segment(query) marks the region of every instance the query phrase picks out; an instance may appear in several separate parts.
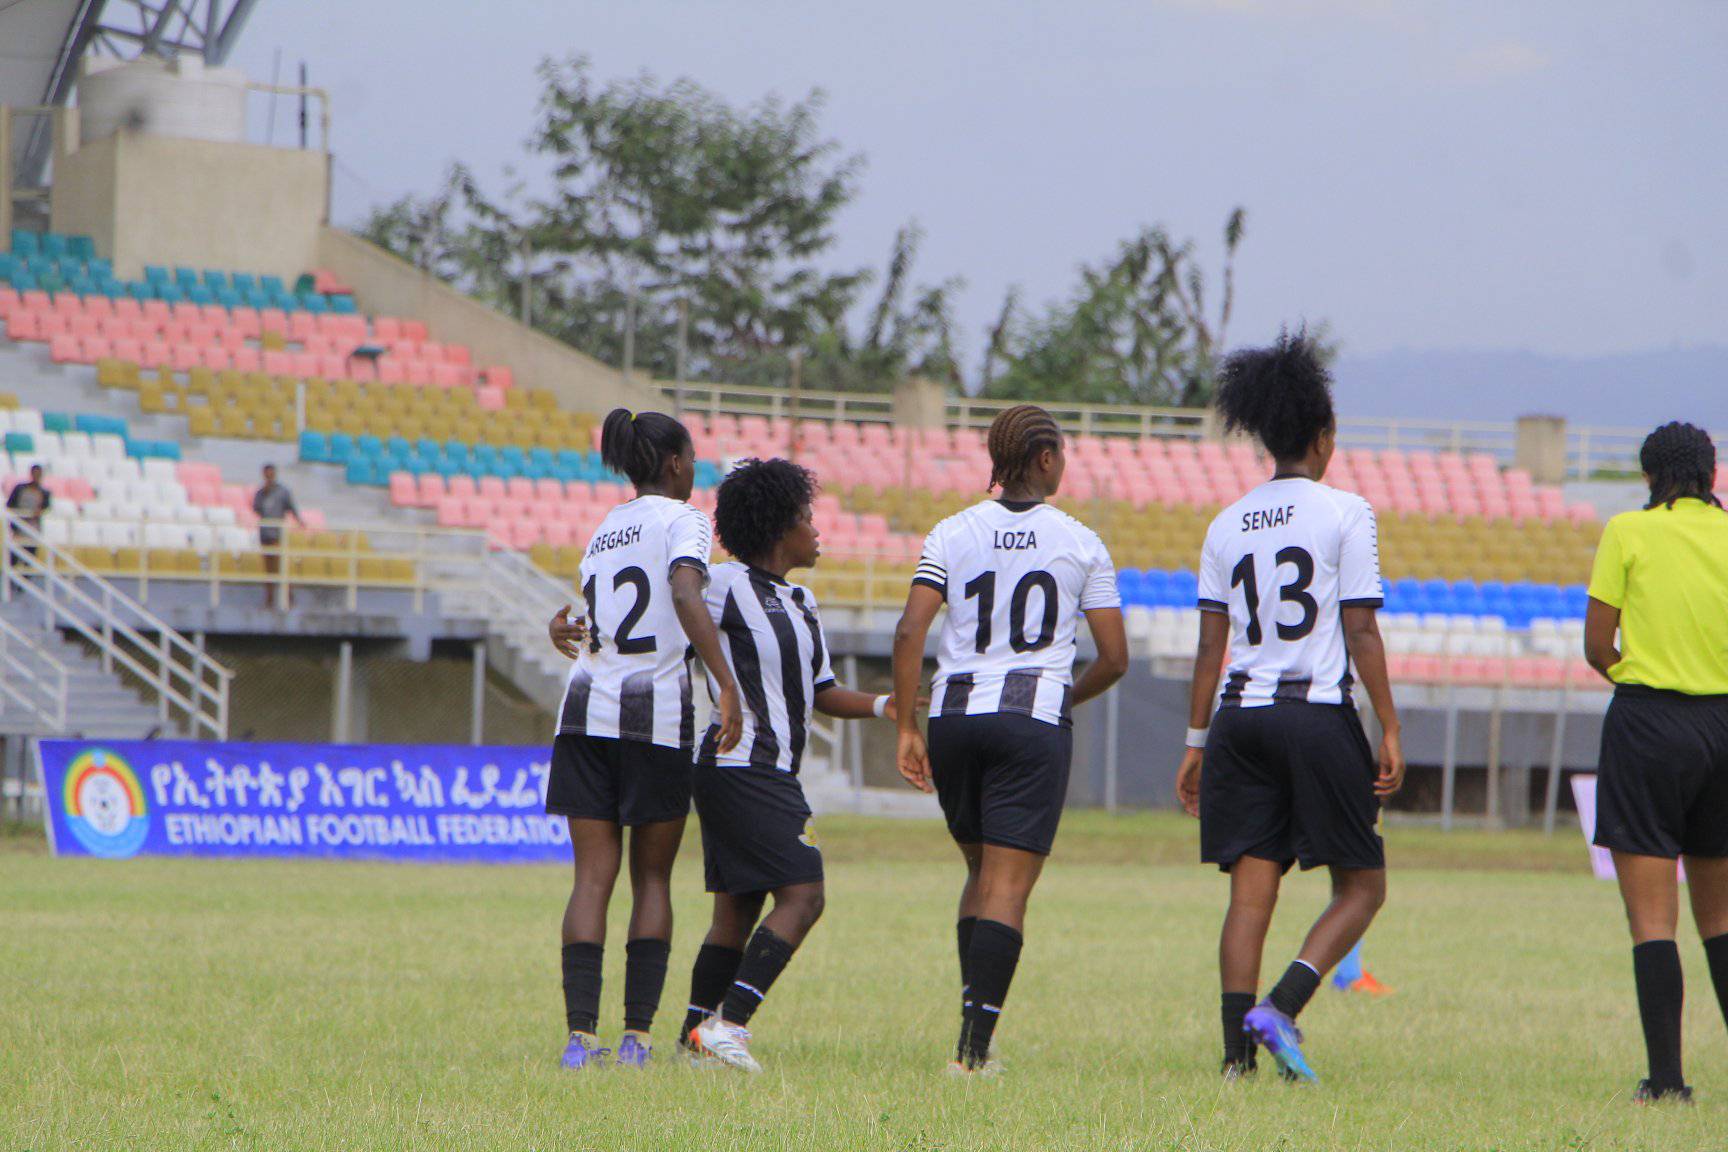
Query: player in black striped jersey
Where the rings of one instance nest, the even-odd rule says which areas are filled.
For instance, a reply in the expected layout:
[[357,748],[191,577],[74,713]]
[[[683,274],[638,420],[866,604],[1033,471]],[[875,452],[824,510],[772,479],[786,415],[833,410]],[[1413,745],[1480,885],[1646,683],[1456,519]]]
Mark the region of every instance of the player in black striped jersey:
[[[1191,692],[1191,726],[1177,784],[1182,805],[1201,819],[1202,857],[1230,874],[1230,902],[1220,944],[1225,1077],[1234,1079],[1253,1070],[1255,1043],[1267,1047],[1287,1077],[1313,1080],[1294,1021],[1325,974],[1359,941],[1386,897],[1384,849],[1376,828],[1381,802],[1399,789],[1404,771],[1399,725],[1375,613],[1381,602],[1375,520],[1365,499],[1320,484],[1334,450],[1335,424],[1328,373],[1310,339],[1284,334],[1273,347],[1238,352],[1227,360],[1216,399],[1227,429],[1250,432],[1262,441],[1276,465],[1273,477],[1221,512],[1208,533],[1200,562],[1199,601],[1202,622]],[[1264,944],[1283,874],[1293,862],[1330,868],[1334,896],[1266,1001],[1255,1004]],[[1383,733],[1376,763],[1351,700],[1352,662],[1369,694]],[[1212,707],[1228,645],[1228,679],[1215,718]]]
[[[894,686],[899,718],[898,763],[902,775],[918,789],[936,792],[967,869],[956,927],[963,988],[963,1023],[952,1070],[958,1073],[994,1071],[990,1041],[1020,954],[1026,904],[1053,843],[1067,788],[1072,742],[1070,708],[1107,690],[1127,669],[1127,645],[1114,568],[1096,533],[1045,502],[1059,490],[1064,468],[1062,433],[1047,412],[1031,404],[1004,410],[992,424],[987,442],[993,466],[988,489],[1001,488],[1001,499],[982,502],[942,522],[929,534],[893,644]],[[928,745],[912,714],[929,628],[944,605],[948,612],[939,643]],[[1091,631],[1098,655],[1074,683],[1072,669],[1080,616]]]
[[[702,830],[707,887],[714,896],[713,921],[693,968],[690,1007],[682,1034],[692,1054],[757,1072],[746,1025],[823,910],[825,898],[822,858],[798,775],[807,747],[812,712],[846,720],[892,715],[889,698],[843,688],[834,677],[816,600],[809,589],[787,581],[788,572],[816,564],[821,549],[811,507],[816,486],[813,474],[789,460],[750,460],[736,466],[718,488],[715,522],[722,544],[737,560],[716,566],[708,593],[708,608],[722,635],[722,647],[745,702],[742,738],[729,750],[720,746],[713,727],[703,739],[695,771],[695,803]],[[769,894],[774,906],[763,916]]]
[[580,568],[587,613],[582,647],[559,632],[570,605],[554,614],[553,643],[573,659],[547,784],[546,810],[568,819],[575,866],[573,887],[562,922],[562,970],[569,1040],[561,1063],[568,1068],[583,1068],[607,1053],[596,1040],[607,910],[621,864],[627,826],[632,897],[624,989],[624,1031],[615,1062],[639,1068],[650,1056],[648,1033],[664,985],[672,924],[670,878],[690,806],[694,720],[687,654],[692,645],[716,678],[718,745],[730,749],[741,732],[740,698],[703,599],[711,544],[707,519],[686,503],[693,487],[694,453],[689,432],[669,416],[617,409],[604,422],[600,452],[607,467],[630,478],[637,496],[609,513],[589,542]]

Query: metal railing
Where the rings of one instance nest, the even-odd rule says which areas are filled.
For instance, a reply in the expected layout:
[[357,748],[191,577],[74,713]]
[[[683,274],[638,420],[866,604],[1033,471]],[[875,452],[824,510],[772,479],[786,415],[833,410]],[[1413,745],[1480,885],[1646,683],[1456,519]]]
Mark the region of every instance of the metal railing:
[[20,712],[36,720],[45,729],[59,733],[66,728],[69,677],[66,666],[29,635],[0,616],[0,717]]
[[[682,411],[710,416],[725,415],[894,424],[894,397],[888,393],[829,392],[757,386],[655,382],[670,400],[682,397]],[[1515,462],[1518,423],[1509,421],[1370,418],[1341,419],[1337,442],[1345,448],[1373,450],[1423,450],[1489,454],[1505,466]],[[1217,426],[1207,409],[1122,405],[1046,403],[1046,407],[1064,428],[1079,434],[1200,439],[1214,434]],[[1566,479],[1584,481],[1600,474],[1638,473],[1638,450],[1648,428],[1566,426]],[[1015,401],[949,396],[945,401],[945,423],[954,427],[981,429]],[[1728,435],[1718,436],[1719,451],[1728,451]]]
[[8,601],[21,594],[42,606],[48,626],[69,628],[95,647],[107,672],[117,665],[133,674],[156,699],[163,724],[170,722],[177,708],[194,734],[226,740],[232,671],[205,653],[201,646],[180,633],[133,598],[64,551],[48,543],[40,533],[9,512],[0,521],[0,598]]

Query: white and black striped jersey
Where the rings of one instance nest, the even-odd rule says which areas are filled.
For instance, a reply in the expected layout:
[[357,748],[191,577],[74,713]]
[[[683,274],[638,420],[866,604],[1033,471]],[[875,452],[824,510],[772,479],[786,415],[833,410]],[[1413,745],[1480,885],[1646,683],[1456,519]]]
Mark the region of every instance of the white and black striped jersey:
[[1364,498],[1298,476],[1266,481],[1223,510],[1211,524],[1203,547],[1198,580],[1198,607],[1230,615],[1231,639],[1222,706],[1264,706],[1279,700],[1348,704],[1352,680],[1340,609],[1349,606],[1379,607],[1382,601],[1375,515]]
[[[742,735],[730,752],[714,754],[711,731],[703,746],[704,764],[711,756],[718,765],[766,767],[797,774],[805,748],[816,694],[836,683],[814,596],[808,589],[737,561],[718,564],[712,571],[706,599],[742,699]],[[710,673],[708,680],[711,699],[718,701],[718,686]]]
[[977,504],[942,521],[929,533],[913,580],[942,592],[948,607],[938,646],[938,668],[932,689],[932,716],[1014,713],[1065,726],[1070,723],[1069,699],[1078,622],[1083,611],[1120,607],[1116,573],[1107,549],[1095,532],[1067,514],[1046,504],[1016,504],[992,500]]
[[579,569],[589,629],[588,647],[570,669],[558,732],[649,742],[664,747],[690,749],[694,744],[694,717],[687,640],[673,605],[669,575],[677,565],[690,565],[706,575],[712,534],[707,517],[686,503],[648,494],[612,508],[590,539]]

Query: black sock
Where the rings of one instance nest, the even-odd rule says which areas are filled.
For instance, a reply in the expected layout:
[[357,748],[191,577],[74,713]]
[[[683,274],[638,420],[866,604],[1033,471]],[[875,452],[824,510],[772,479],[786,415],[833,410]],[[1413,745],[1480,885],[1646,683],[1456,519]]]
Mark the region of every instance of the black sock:
[[646,937],[628,941],[626,947],[626,965],[624,991],[624,1022],[626,1030],[648,1032],[658,1008],[668,970],[669,941]]
[[688,1038],[690,1032],[718,1010],[727,991],[736,977],[743,958],[743,952],[737,949],[705,943],[700,948],[692,970],[690,1000],[681,1038]]
[[1244,1031],[1244,1020],[1247,1013],[1255,1004],[1256,1000],[1254,993],[1224,992],[1221,996],[1221,1014],[1224,1048],[1224,1058],[1226,1062],[1252,1062],[1254,1055],[1252,1043]]
[[1633,949],[1634,970],[1639,1010],[1647,1048],[1650,1086],[1657,1093],[1684,1087],[1681,1051],[1681,1033],[1683,998],[1683,976],[1677,944],[1671,940],[1656,940],[1636,945]]
[[596,1031],[601,991],[603,945],[591,943],[569,943],[561,947],[562,981],[568,1030],[592,1034]]
[[1294,1020],[1309,1001],[1318,987],[1321,979],[1317,971],[1298,959],[1292,962],[1269,995],[1268,999],[1273,1006]]
[[992,1035],[1011,984],[1023,945],[1023,934],[1006,925],[989,919],[979,919],[974,926],[967,966],[969,976],[960,1041],[957,1047],[957,1059],[969,1064],[981,1063],[987,1055]]
[[1711,938],[1703,942],[1716,995],[1723,1014],[1725,1023],[1728,1023],[1728,932]]
[[735,979],[726,994],[720,1012],[722,1018],[729,1023],[746,1025],[794,954],[795,948],[765,926],[759,926],[749,940]]
[[968,968],[968,960],[974,929],[978,921],[977,916],[958,918],[956,925],[956,933],[962,985],[963,1001],[965,992],[970,983]]

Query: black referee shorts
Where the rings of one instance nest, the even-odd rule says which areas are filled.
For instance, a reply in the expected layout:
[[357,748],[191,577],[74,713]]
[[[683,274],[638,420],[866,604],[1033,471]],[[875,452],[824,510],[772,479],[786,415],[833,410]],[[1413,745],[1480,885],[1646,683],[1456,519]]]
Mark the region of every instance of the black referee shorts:
[[1377,832],[1379,802],[1372,789],[1378,771],[1357,713],[1347,705],[1280,701],[1266,706],[1220,708],[1213,720],[1204,753],[1200,801],[1202,859],[1227,871],[1244,855],[1309,869],[1326,865],[1357,870],[1385,867],[1383,843]]
[[1618,685],[1603,722],[1597,790],[1596,846],[1633,854],[1671,858],[1683,855],[1728,857],[1728,696],[1695,696],[1637,685]]
[[824,879],[823,859],[815,838],[812,815],[798,778],[789,772],[754,766],[725,766],[704,759],[695,769],[694,801],[702,832],[706,890],[711,893],[744,895],[767,892],[797,884],[818,883]]
[[573,818],[603,820],[625,827],[683,819],[689,814],[692,783],[692,757],[689,751],[664,747],[647,742],[568,733],[556,735],[547,788],[546,813]]
[[1072,729],[1022,715],[995,713],[933,717],[929,720],[927,748],[934,785],[952,837],[960,844],[988,844],[1048,855],[1052,847],[1066,798],[1072,749]]

